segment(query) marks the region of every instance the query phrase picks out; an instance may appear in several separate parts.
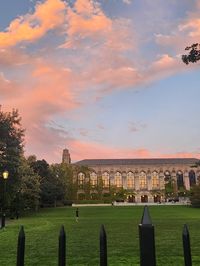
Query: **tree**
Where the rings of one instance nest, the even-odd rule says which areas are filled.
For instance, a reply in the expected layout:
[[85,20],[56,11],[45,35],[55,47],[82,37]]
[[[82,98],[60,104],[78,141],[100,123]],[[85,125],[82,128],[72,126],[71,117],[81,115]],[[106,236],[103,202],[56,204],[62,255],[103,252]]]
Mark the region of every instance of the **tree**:
[[40,185],[41,177],[33,171],[33,170],[28,163],[28,162],[29,161],[24,158],[23,157],[22,162],[20,169],[20,173],[22,178],[21,181],[21,185],[19,190],[18,191],[15,201],[18,205],[17,207],[21,209],[27,209],[37,210],[39,205],[40,193]]
[[[21,162],[21,158],[23,154],[23,150],[24,130],[21,124],[21,118],[19,115],[18,110],[13,109],[11,112],[3,112],[0,108],[0,175],[6,169],[9,173],[9,177],[7,181],[7,189],[6,194],[8,202],[12,201],[17,190],[18,190],[20,183],[20,173],[19,169]],[[0,187],[1,197],[2,199],[3,192],[2,187],[3,189],[3,181],[1,177],[0,182]]]
[[187,55],[182,55],[182,61],[186,64],[188,65],[191,61],[191,63],[195,63],[200,60],[200,44],[196,43],[194,44],[193,44],[190,46],[185,48],[185,50],[189,51],[189,54]]
[[36,156],[32,155],[27,158],[29,159],[27,159],[30,165],[30,166],[34,171],[36,173],[43,178],[49,176],[50,172],[49,165],[46,161],[47,160],[41,159],[43,160],[38,160],[37,161]]
[[200,208],[200,184],[195,186],[191,189],[191,195],[190,197],[191,205],[194,207]]

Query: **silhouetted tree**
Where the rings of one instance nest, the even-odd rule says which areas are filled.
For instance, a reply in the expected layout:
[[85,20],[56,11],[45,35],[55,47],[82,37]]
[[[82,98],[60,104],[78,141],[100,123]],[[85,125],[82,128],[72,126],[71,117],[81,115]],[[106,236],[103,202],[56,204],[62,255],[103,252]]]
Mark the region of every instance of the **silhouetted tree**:
[[[8,203],[12,201],[16,192],[20,185],[20,173],[19,168],[21,164],[21,158],[23,154],[23,150],[24,130],[21,124],[21,118],[19,115],[18,111],[13,109],[11,112],[3,112],[0,108],[0,173],[2,178],[2,173],[6,169],[9,173],[9,177],[7,183],[6,196]],[[1,199],[3,192],[3,181],[0,177],[0,185]]]
[[196,63],[199,59],[200,61],[200,44],[196,43],[194,44],[193,44],[190,46],[185,48],[185,50],[189,51],[189,54],[187,55],[182,55],[182,61],[186,64],[188,65],[191,61],[191,63]]

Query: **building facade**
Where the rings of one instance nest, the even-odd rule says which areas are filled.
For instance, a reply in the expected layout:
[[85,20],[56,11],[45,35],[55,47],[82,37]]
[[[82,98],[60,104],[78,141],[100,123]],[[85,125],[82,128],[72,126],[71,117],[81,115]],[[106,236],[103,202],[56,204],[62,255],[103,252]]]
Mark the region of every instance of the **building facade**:
[[[178,158],[162,159],[94,159],[83,160],[75,163],[75,165],[82,166],[87,166],[89,169],[89,173],[79,172],[75,178],[78,187],[77,198],[81,195],[82,199],[86,193],[90,193],[91,197],[92,198],[99,193],[99,185],[102,189],[101,193],[105,196],[110,194],[113,188],[115,192],[124,190],[125,196],[125,200],[129,202],[160,202],[165,201],[167,197],[184,196],[185,193],[190,190],[192,186],[198,184],[200,180],[200,170],[197,168],[191,167],[199,160],[194,158]],[[86,183],[90,185],[89,190],[84,188]]]

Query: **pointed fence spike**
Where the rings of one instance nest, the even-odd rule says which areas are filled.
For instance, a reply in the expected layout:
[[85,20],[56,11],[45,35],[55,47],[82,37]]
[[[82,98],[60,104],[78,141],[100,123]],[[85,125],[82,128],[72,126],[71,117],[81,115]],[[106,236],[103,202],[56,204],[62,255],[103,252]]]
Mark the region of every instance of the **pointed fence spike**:
[[144,208],[143,215],[141,220],[141,224],[146,225],[152,225],[151,219],[148,208],[146,205]]
[[190,241],[189,231],[187,226],[188,225],[184,224],[183,231],[182,235],[183,245],[184,258],[185,266],[192,266],[191,252]]
[[64,228],[64,226],[62,225],[60,230],[59,237],[59,243],[58,258],[58,265],[61,266],[65,266],[66,264],[66,236]]
[[105,225],[101,225],[100,232],[100,266],[107,266],[107,239],[106,232],[104,226]]
[[24,261],[25,245],[25,236],[24,227],[22,226],[21,225],[18,237],[17,253],[17,266],[24,266]]
[[140,252],[140,266],[156,266],[155,244],[154,227],[152,224],[151,220],[147,206],[145,206],[144,209],[143,215],[141,220],[141,224],[139,224],[139,234]]

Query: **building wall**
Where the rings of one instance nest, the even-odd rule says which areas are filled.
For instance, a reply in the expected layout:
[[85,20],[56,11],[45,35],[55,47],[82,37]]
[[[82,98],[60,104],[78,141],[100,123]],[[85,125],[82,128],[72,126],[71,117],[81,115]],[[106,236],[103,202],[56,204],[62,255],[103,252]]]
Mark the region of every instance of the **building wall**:
[[[171,165],[127,165],[112,165],[108,166],[100,165],[92,166],[91,172],[89,177],[83,173],[79,173],[76,178],[79,186],[78,194],[81,193],[81,194],[85,193],[83,187],[84,182],[90,182],[91,188],[89,193],[97,193],[96,187],[99,185],[100,181],[103,182],[103,193],[109,193],[111,187],[115,187],[117,189],[124,188],[127,192],[127,200],[129,200],[131,196],[134,197],[134,202],[139,202],[147,200],[149,202],[154,202],[155,200],[164,201],[165,199],[165,184],[170,177],[173,183],[174,195],[176,195],[180,188],[183,187],[187,190],[190,190],[192,184],[199,182],[200,172],[195,168],[191,168],[191,165],[176,165]],[[131,189],[131,182],[131,178],[133,178],[133,186]],[[79,179],[80,175],[82,180],[80,185]]]

